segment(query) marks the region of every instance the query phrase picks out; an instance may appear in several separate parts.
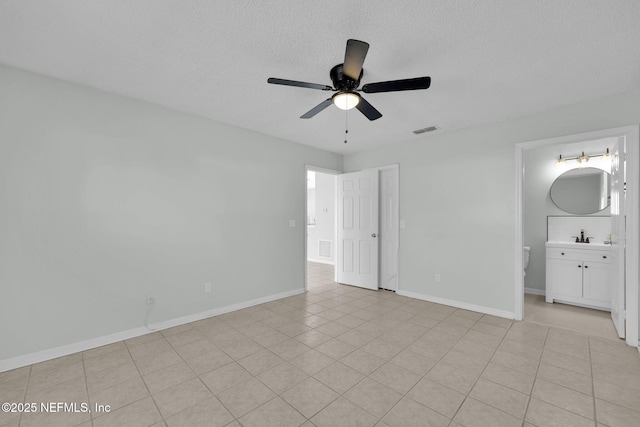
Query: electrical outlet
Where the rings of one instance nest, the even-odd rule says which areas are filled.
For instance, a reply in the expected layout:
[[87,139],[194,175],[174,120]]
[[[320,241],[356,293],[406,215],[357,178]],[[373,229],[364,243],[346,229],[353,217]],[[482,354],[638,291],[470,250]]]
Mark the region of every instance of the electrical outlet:
[[147,305],[151,305],[155,304],[155,296],[151,295],[147,295],[146,299],[146,303]]
[[437,272],[434,276],[434,280],[436,283],[440,283],[441,281],[441,275],[438,273]]
[[212,291],[211,287],[211,283],[205,283],[205,290],[204,288],[205,293],[210,293]]

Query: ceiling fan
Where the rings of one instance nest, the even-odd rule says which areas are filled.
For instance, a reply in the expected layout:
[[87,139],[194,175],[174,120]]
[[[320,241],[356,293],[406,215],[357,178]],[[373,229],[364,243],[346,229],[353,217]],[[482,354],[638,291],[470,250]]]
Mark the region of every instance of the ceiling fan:
[[373,93],[429,89],[431,77],[421,77],[364,84],[362,88],[358,89],[363,73],[362,67],[370,45],[365,42],[353,39],[347,41],[344,63],[336,65],[330,70],[330,77],[333,83],[333,87],[327,85],[275,78],[268,78],[267,83],[337,92],[333,95],[304,114],[300,118],[307,119],[313,117],[333,103],[339,108],[345,110],[356,108],[371,121],[379,118],[383,115],[361,96],[358,92]]

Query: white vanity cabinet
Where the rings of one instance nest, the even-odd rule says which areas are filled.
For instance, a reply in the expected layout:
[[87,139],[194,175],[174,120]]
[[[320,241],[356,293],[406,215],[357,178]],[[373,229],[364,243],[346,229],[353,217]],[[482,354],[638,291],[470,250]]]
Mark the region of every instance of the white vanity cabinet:
[[610,275],[611,268],[610,255],[610,246],[599,244],[571,243],[556,242],[546,242],[546,302],[551,303],[555,300],[562,302],[609,310],[611,306]]

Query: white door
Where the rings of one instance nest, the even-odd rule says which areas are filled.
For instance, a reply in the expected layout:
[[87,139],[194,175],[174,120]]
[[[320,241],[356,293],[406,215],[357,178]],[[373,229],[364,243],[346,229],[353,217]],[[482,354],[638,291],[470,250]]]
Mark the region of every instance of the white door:
[[338,283],[353,285],[369,289],[378,290],[378,208],[379,188],[378,169],[338,175],[337,191],[338,235],[336,271]]
[[625,215],[625,182],[624,139],[619,137],[612,150],[611,179],[611,215],[612,249],[611,256],[612,260],[611,271],[611,316],[620,339],[625,337],[625,256],[626,238]]

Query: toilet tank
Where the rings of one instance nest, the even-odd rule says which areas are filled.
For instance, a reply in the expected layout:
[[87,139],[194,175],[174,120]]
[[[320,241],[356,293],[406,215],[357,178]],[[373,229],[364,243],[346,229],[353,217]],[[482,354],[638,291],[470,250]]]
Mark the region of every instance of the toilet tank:
[[530,250],[531,248],[527,246],[524,246],[523,249],[523,268],[526,270],[528,266],[530,255]]

